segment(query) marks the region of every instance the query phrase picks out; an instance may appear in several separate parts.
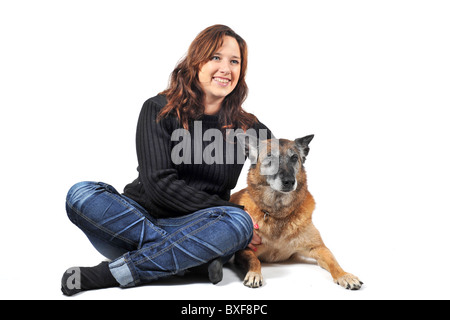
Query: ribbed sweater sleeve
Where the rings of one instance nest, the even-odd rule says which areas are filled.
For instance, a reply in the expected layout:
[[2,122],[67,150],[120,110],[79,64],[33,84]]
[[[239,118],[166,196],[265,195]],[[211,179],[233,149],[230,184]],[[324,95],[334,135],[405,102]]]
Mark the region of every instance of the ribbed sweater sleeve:
[[173,119],[165,118],[157,122],[157,117],[161,107],[150,99],[145,102],[140,114],[137,127],[136,144],[139,167],[139,184],[143,184],[144,199],[140,195],[142,205],[148,209],[153,216],[160,217],[169,217],[185,215],[205,208],[219,206],[229,206],[242,207],[224,200],[217,195],[213,195],[195,188],[187,184],[185,180],[180,179],[177,171],[171,159],[171,139]]

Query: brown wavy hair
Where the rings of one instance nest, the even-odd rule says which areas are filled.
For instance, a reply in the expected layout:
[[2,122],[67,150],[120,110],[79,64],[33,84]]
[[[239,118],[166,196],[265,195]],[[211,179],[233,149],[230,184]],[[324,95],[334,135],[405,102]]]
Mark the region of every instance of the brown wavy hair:
[[160,93],[165,95],[167,99],[167,104],[160,112],[158,116],[158,120],[162,119],[170,114],[174,114],[185,129],[189,128],[189,120],[196,120],[202,117],[204,113],[204,94],[199,82],[198,74],[203,65],[208,62],[222,45],[225,36],[230,36],[237,40],[240,49],[241,59],[241,68],[238,82],[234,90],[228,95],[224,99],[218,115],[220,124],[223,130],[230,128],[241,128],[246,130],[252,126],[258,120],[254,115],[243,110],[242,105],[248,94],[248,88],[245,79],[247,67],[247,59],[248,55],[246,42],[230,28],[224,25],[213,25],[200,32],[190,46],[187,54],[177,65],[171,74],[168,88],[164,91]]

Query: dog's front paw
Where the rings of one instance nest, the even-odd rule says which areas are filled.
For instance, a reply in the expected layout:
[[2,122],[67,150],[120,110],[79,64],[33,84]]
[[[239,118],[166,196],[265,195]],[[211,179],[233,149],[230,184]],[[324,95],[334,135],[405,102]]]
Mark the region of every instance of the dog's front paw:
[[258,288],[262,286],[263,282],[263,278],[261,273],[253,272],[248,272],[244,280],[244,285],[251,288]]
[[354,274],[347,273],[342,276],[334,280],[334,282],[343,287],[350,290],[358,290],[362,287],[363,283],[363,282],[358,279],[359,278],[353,275]]

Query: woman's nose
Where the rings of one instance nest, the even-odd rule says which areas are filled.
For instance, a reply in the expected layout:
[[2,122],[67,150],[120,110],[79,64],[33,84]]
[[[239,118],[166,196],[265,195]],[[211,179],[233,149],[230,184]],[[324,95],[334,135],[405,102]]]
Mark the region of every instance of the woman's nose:
[[219,71],[225,75],[227,75],[231,73],[231,70],[228,64],[229,63],[223,62],[222,62],[220,66]]

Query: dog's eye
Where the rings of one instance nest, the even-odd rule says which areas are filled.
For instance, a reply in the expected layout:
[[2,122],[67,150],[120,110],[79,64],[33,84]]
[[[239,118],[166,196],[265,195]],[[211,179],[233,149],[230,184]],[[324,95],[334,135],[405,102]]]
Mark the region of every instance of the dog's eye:
[[273,155],[270,153],[271,152],[267,153],[267,157],[271,157]]
[[291,156],[291,161],[293,162],[297,162],[299,158],[298,155],[295,154]]

